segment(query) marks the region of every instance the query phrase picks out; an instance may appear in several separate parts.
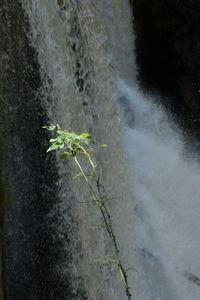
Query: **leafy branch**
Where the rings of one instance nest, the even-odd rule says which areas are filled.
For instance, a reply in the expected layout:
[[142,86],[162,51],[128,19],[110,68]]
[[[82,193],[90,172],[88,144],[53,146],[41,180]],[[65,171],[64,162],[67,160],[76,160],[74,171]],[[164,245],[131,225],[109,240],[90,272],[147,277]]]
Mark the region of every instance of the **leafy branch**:
[[[128,283],[128,279],[127,272],[133,268],[125,269],[122,263],[120,255],[120,251],[119,247],[113,228],[111,216],[108,208],[106,204],[107,199],[104,198],[106,197],[102,194],[101,189],[100,178],[97,171],[97,166],[92,157],[91,154],[94,148],[88,147],[94,143],[89,133],[83,133],[79,135],[73,132],[69,132],[68,130],[62,130],[59,125],[51,125],[42,127],[50,131],[55,131],[58,135],[55,137],[50,139],[51,146],[48,148],[47,152],[55,150],[60,150],[60,159],[66,159],[71,158],[74,162],[78,168],[80,172],[77,176],[82,176],[90,191],[92,197],[90,202],[94,202],[99,209],[103,220],[101,227],[105,228],[112,243],[114,254],[113,259],[105,262],[108,263],[116,263],[118,271],[128,299],[130,300],[132,296],[131,295],[130,288]],[[91,170],[91,174],[87,175],[84,170],[79,160],[80,155],[84,157]],[[107,145],[101,145],[101,147],[107,147]]]

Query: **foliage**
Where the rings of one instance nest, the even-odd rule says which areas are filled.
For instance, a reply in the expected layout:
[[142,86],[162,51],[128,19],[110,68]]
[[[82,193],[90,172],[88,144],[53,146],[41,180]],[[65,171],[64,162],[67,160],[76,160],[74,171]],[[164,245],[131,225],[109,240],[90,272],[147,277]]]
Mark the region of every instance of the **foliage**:
[[[47,152],[55,150],[61,150],[60,157],[62,159],[66,159],[70,158],[73,159],[79,170],[82,177],[89,188],[92,198],[90,202],[92,202],[96,204],[100,211],[103,221],[102,227],[105,228],[112,243],[114,255],[109,257],[109,260],[99,260],[99,263],[108,263],[112,262],[117,265],[118,271],[128,299],[130,300],[132,296],[131,295],[130,288],[128,282],[127,272],[135,269],[131,268],[125,269],[122,263],[120,256],[120,252],[117,240],[113,230],[112,219],[108,208],[106,204],[106,200],[107,200],[101,191],[101,187],[100,178],[97,171],[97,166],[92,157],[91,154],[94,148],[88,147],[94,143],[89,133],[85,133],[78,135],[76,133],[61,129],[60,125],[51,125],[42,127],[50,131],[56,131],[57,136],[51,139],[50,138],[51,145],[48,149]],[[84,156],[90,168],[92,173],[90,176],[86,175],[86,174],[79,160],[78,156]],[[101,147],[107,147],[107,145],[101,145]]]

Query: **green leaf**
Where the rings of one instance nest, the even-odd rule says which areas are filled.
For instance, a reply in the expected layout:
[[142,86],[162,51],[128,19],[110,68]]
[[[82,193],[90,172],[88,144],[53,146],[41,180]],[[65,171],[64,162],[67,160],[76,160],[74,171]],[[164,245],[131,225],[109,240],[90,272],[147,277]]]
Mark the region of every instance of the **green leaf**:
[[68,152],[62,152],[64,153],[60,154],[60,158],[63,159],[65,159],[71,156],[72,156],[72,154]]
[[81,136],[86,137],[91,137],[91,134],[87,133],[82,133]]
[[52,131],[56,129],[56,126],[54,125],[47,125],[49,126],[44,126],[41,128],[46,128],[47,130]]
[[50,139],[51,144],[52,143],[57,142],[58,138],[57,136],[56,138],[54,138]]
[[64,143],[57,145],[59,146],[58,150],[63,149],[65,145]]
[[104,144],[106,145],[100,145],[100,147],[108,147],[108,145]]
[[55,126],[57,130],[61,130],[61,128],[59,124],[58,124]]
[[63,143],[64,141],[64,137],[62,136],[58,136],[57,139],[58,144],[59,143]]
[[58,150],[60,145],[54,144],[52,144],[47,150],[47,152],[53,151],[54,150]]

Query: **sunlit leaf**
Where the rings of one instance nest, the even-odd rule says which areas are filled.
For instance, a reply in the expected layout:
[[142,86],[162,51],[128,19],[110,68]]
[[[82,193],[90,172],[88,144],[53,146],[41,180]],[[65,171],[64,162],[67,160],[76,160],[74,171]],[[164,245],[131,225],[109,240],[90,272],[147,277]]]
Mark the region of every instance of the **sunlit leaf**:
[[56,126],[54,125],[47,125],[49,126],[44,126],[41,128],[46,128],[47,130],[52,131],[56,129]]
[[57,137],[56,138],[52,138],[51,137],[50,142],[53,143],[57,141]]
[[86,137],[91,137],[91,134],[87,133],[82,133],[81,136]]
[[59,146],[60,145],[54,144],[53,144],[47,149],[47,153],[48,152],[55,150],[58,150]]
[[58,145],[58,150],[63,149],[65,145],[64,143],[60,144],[56,144]]

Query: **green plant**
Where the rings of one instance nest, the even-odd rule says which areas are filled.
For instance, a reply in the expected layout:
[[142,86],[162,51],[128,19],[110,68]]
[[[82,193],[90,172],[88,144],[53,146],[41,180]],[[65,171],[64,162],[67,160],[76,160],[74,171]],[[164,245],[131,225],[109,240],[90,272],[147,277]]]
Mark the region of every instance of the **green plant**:
[[[116,263],[118,271],[122,281],[128,299],[131,300],[131,295],[130,288],[128,282],[127,272],[133,268],[125,269],[122,263],[120,255],[120,251],[119,246],[114,233],[113,228],[111,216],[108,207],[106,203],[107,198],[103,194],[101,190],[100,177],[97,171],[97,165],[93,159],[91,155],[94,149],[88,146],[94,143],[89,133],[85,133],[78,135],[76,133],[61,129],[60,125],[51,125],[42,127],[52,131],[56,131],[57,135],[56,137],[50,139],[51,145],[48,149],[47,152],[55,150],[61,150],[60,157],[62,159],[66,159],[70,158],[74,161],[80,172],[79,176],[82,176],[90,191],[92,197],[90,202],[94,202],[100,211],[103,221],[102,226],[107,232],[112,244],[114,255],[108,258],[113,258],[105,263],[112,262]],[[84,157],[91,171],[90,175],[86,174],[82,165],[79,160],[80,155]],[[101,145],[101,147],[105,147],[108,145]]]

